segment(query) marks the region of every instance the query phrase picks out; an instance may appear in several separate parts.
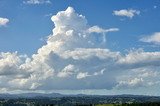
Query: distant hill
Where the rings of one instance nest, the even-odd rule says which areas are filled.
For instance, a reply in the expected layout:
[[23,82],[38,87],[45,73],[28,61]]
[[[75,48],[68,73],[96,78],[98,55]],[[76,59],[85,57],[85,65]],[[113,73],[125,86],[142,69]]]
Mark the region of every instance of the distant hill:
[[0,98],[8,99],[12,99],[25,98],[46,98],[57,97],[61,97],[66,96],[58,93],[52,93],[48,94],[42,93],[22,93],[20,94],[0,94]]
[[110,97],[114,98],[112,97],[116,98],[114,97],[124,98],[128,97],[129,98],[136,98],[151,97],[155,97],[157,96],[152,96],[138,95],[125,95],[127,94],[121,95],[87,95],[83,94],[71,95],[66,95],[58,93],[28,93],[14,94],[4,93],[6,94],[0,94],[0,99],[12,99],[27,98],[38,98],[36,99],[41,98],[48,98],[63,97],[105,97],[110,98]]

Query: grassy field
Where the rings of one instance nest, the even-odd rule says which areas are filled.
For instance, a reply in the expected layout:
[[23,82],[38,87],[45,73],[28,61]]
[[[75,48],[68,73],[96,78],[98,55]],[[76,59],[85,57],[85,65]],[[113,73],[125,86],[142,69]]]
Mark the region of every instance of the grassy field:
[[99,105],[95,105],[98,106],[115,106],[112,104],[97,104]]

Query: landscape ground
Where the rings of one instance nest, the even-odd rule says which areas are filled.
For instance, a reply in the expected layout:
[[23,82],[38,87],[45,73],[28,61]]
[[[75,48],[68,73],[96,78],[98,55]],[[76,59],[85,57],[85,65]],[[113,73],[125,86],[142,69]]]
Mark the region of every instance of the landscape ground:
[[17,95],[1,94],[0,97],[0,106],[160,106],[160,97],[158,96],[153,96],[127,95],[112,95],[108,96],[104,95],[67,95],[56,94],[52,93],[53,94],[21,94]]

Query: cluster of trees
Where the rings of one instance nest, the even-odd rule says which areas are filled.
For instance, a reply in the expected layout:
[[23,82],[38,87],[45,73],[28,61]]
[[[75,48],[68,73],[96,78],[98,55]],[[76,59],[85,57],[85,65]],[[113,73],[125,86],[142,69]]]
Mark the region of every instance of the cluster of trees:
[[104,104],[94,105],[97,106],[160,106],[160,102],[148,102],[144,103],[129,103],[115,104]]
[[160,106],[160,102],[149,102],[145,103],[133,103],[129,104],[125,103],[117,106]]

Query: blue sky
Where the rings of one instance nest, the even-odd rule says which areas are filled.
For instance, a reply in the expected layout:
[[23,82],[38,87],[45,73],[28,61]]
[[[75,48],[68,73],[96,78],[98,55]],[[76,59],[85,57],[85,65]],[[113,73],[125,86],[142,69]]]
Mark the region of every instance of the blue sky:
[[[58,11],[66,9],[68,6],[72,6],[79,13],[85,15],[91,25],[98,25],[104,28],[113,27],[117,27],[121,30],[119,32],[108,35],[109,42],[114,42],[118,43],[116,46],[112,47],[114,44],[109,43],[109,48],[116,50],[120,50],[122,51],[126,49],[133,48],[131,47],[139,48],[142,44],[137,41],[140,37],[147,34],[151,34],[160,30],[158,26],[160,19],[159,8],[160,2],[159,0],[151,1],[142,1],[144,0],[138,1],[137,0],[131,1],[126,0],[120,1],[115,1],[111,0],[107,1],[104,0],[100,1],[97,0],[93,2],[89,0],[87,1],[81,1],[75,0],[77,1],[68,0],[70,1],[58,0],[53,0],[51,4],[42,4],[38,5],[30,4],[24,4],[22,0],[15,1],[5,0],[1,0],[1,6],[0,4],[1,12],[0,10],[1,17],[6,17],[11,20],[7,26],[0,29],[1,37],[0,41],[1,43],[1,51],[18,51],[21,53],[26,53],[30,55],[36,52],[36,50],[44,44],[44,42],[39,40],[42,38],[45,39],[45,37],[49,35],[54,25],[53,24],[50,19],[51,16],[46,15],[52,14],[56,14]],[[136,9],[141,11],[141,14],[131,19],[121,17],[117,17],[112,14],[113,10],[119,10],[121,9]],[[160,47],[155,48],[151,48],[145,47],[146,50],[158,50]],[[121,19],[125,19],[125,21],[120,21]],[[153,6],[157,6],[156,10]]]
[[[106,92],[112,92],[112,94],[121,94],[128,93],[135,94],[140,91],[144,94],[153,95],[159,95],[156,91],[152,92],[152,90],[156,90],[160,87],[159,76],[160,64],[158,63],[160,59],[160,27],[158,27],[160,22],[160,0],[120,0],[122,1],[110,0],[66,0],[1,0],[0,4],[0,78],[5,80],[0,82],[0,90],[13,92],[18,91],[34,91],[71,90],[75,90],[75,92],[80,93],[79,90],[89,90],[98,90],[96,94]],[[34,77],[40,79],[35,81]],[[49,85],[48,82],[53,84],[53,86]],[[69,83],[64,86],[63,83]],[[16,81],[22,82],[17,84]],[[28,89],[25,85],[29,85]],[[14,83],[17,86],[13,87]],[[68,82],[63,81],[67,79]],[[74,83],[80,83],[78,85]],[[65,91],[66,93],[70,91]]]

